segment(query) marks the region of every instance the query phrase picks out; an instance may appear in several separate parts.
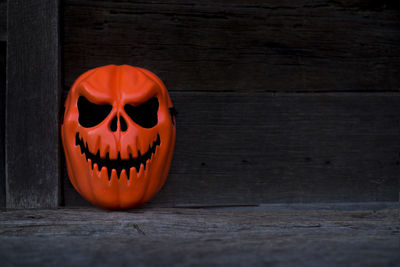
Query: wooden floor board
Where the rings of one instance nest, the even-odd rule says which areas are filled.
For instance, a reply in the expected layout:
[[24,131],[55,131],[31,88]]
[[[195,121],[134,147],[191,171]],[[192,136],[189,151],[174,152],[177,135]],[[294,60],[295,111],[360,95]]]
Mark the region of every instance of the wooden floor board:
[[306,208],[268,208],[268,206],[247,208],[187,209],[139,209],[128,212],[111,212],[94,209],[25,210],[0,212],[0,260],[3,266],[28,265],[55,266],[162,266],[181,265],[208,266],[212,265],[227,266],[324,266],[396,266],[400,260],[399,247],[400,229],[398,204],[393,203],[389,205],[374,204],[369,206],[364,204],[349,210],[333,206],[326,209]]

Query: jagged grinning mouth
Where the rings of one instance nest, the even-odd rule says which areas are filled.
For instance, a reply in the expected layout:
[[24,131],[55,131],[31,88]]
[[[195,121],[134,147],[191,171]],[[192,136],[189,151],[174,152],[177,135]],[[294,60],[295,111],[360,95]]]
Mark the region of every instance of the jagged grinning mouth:
[[108,151],[104,159],[100,157],[100,150],[98,150],[96,154],[92,154],[89,150],[87,142],[84,142],[83,138],[79,138],[79,133],[76,133],[75,145],[80,147],[81,154],[84,154],[86,158],[86,161],[91,160],[91,167],[93,171],[94,164],[98,164],[98,168],[99,172],[104,166],[106,168],[108,175],[108,179],[111,180],[111,173],[114,168],[116,170],[118,179],[120,178],[121,171],[125,169],[128,181],[130,178],[130,168],[135,167],[138,174],[142,163],[145,171],[147,161],[151,159],[153,154],[155,154],[157,146],[161,143],[159,134],[157,134],[157,138],[149,148],[147,152],[142,155],[141,154],[140,150],[138,150],[138,155],[135,159],[130,152],[129,155],[129,159],[122,160],[119,151],[117,159],[113,160],[109,158],[109,153]]

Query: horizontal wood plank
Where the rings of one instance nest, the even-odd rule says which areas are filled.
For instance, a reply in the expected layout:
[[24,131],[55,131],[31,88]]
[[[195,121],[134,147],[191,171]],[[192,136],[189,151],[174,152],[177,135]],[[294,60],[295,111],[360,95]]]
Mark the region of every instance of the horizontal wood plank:
[[0,0],[0,41],[6,41],[7,39],[7,1],[5,0]]
[[398,221],[399,207],[387,209],[326,210],[300,209],[270,209],[265,207],[244,209],[141,209],[130,212],[110,212],[98,210],[72,209],[0,212],[0,260],[4,266],[26,265],[65,266],[256,266],[311,266],[349,266],[397,266],[400,259],[399,250],[399,225]]
[[106,64],[130,64],[147,68],[155,72],[163,79],[170,90],[189,91],[203,90],[208,91],[264,91],[277,92],[300,91],[397,91],[400,87],[400,45],[400,8],[394,1],[345,0],[337,1],[324,0],[268,1],[247,1],[243,0],[221,1],[168,0],[152,1],[90,1],[65,0],[63,18],[64,32],[63,36],[65,76],[65,85],[68,89],[77,77],[86,70]]
[[[359,201],[398,201],[398,191],[400,167],[400,141],[399,137],[400,93],[356,93],[278,94],[266,93],[250,94],[246,93],[172,92],[172,100],[178,111],[176,148],[169,177],[162,191],[152,200],[152,204],[160,206],[175,206],[183,204],[196,205],[234,205],[287,202],[336,202]],[[70,206],[79,206],[87,203],[79,197],[65,176],[65,205]]]
[[8,10],[7,73],[6,138],[6,165],[7,177],[6,186],[7,194],[6,207],[11,208],[24,208],[57,207],[59,191],[59,115],[61,88],[59,51],[59,0],[30,0],[28,1],[9,1]]

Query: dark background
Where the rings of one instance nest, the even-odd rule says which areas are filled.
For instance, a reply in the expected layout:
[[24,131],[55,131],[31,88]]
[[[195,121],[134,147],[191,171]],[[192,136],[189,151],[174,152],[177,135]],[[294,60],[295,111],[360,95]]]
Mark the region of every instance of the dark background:
[[[176,147],[169,177],[163,189],[152,201],[150,205],[164,206],[195,205],[245,205],[280,202],[336,202],[399,201],[400,141],[400,72],[400,5],[395,1],[353,0],[349,1],[309,0],[285,1],[246,1],[242,0],[220,1],[80,1],[64,0],[60,5],[46,4],[44,9],[35,9],[35,1],[24,7],[17,3],[9,4],[8,35],[4,15],[0,16],[0,92],[5,93],[5,54],[8,47],[7,103],[1,98],[1,123],[5,125],[4,114],[7,109],[7,127],[1,127],[1,150],[7,144],[9,155],[5,163],[8,167],[8,181],[1,168],[0,190],[5,191],[6,183],[11,192],[34,192],[36,203],[54,203],[54,199],[66,206],[88,205],[74,190],[68,180],[58,142],[59,114],[68,91],[75,79],[88,69],[109,64],[128,64],[146,68],[155,73],[165,82],[178,113]],[[44,146],[52,153],[42,156],[19,145],[19,139],[28,136],[20,131],[27,128],[34,131],[40,122],[44,123],[33,143]],[[38,117],[22,123],[20,119],[40,107],[27,100],[39,95],[41,105]],[[8,193],[7,205],[24,206],[24,194]],[[40,76],[53,86],[30,85],[26,74],[34,80]],[[18,169],[22,150],[29,160],[22,169]],[[40,183],[31,177],[40,177],[43,172],[47,174]],[[5,13],[4,0],[0,4],[0,15]],[[29,62],[20,55],[20,50],[25,51]],[[5,205],[5,198],[0,199],[0,205]],[[32,13],[32,22],[26,17]],[[21,20],[26,28],[21,30]],[[43,61],[43,54],[49,58]],[[35,184],[32,191],[29,184]]]

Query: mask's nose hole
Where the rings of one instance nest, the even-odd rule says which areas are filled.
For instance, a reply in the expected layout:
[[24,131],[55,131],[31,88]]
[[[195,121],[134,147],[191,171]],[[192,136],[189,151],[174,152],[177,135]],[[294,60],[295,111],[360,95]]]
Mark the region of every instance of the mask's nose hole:
[[117,130],[117,125],[118,119],[116,115],[111,122],[110,125],[110,129],[112,132],[116,132]]
[[[112,120],[110,124],[110,129],[112,132],[116,132],[118,127],[118,116],[115,116]],[[122,132],[125,132],[127,129],[127,124],[125,119],[121,116],[119,117],[120,123],[120,128]]]
[[118,117],[120,118],[120,127],[122,132],[125,132],[127,129],[127,124],[125,120],[122,116]]

